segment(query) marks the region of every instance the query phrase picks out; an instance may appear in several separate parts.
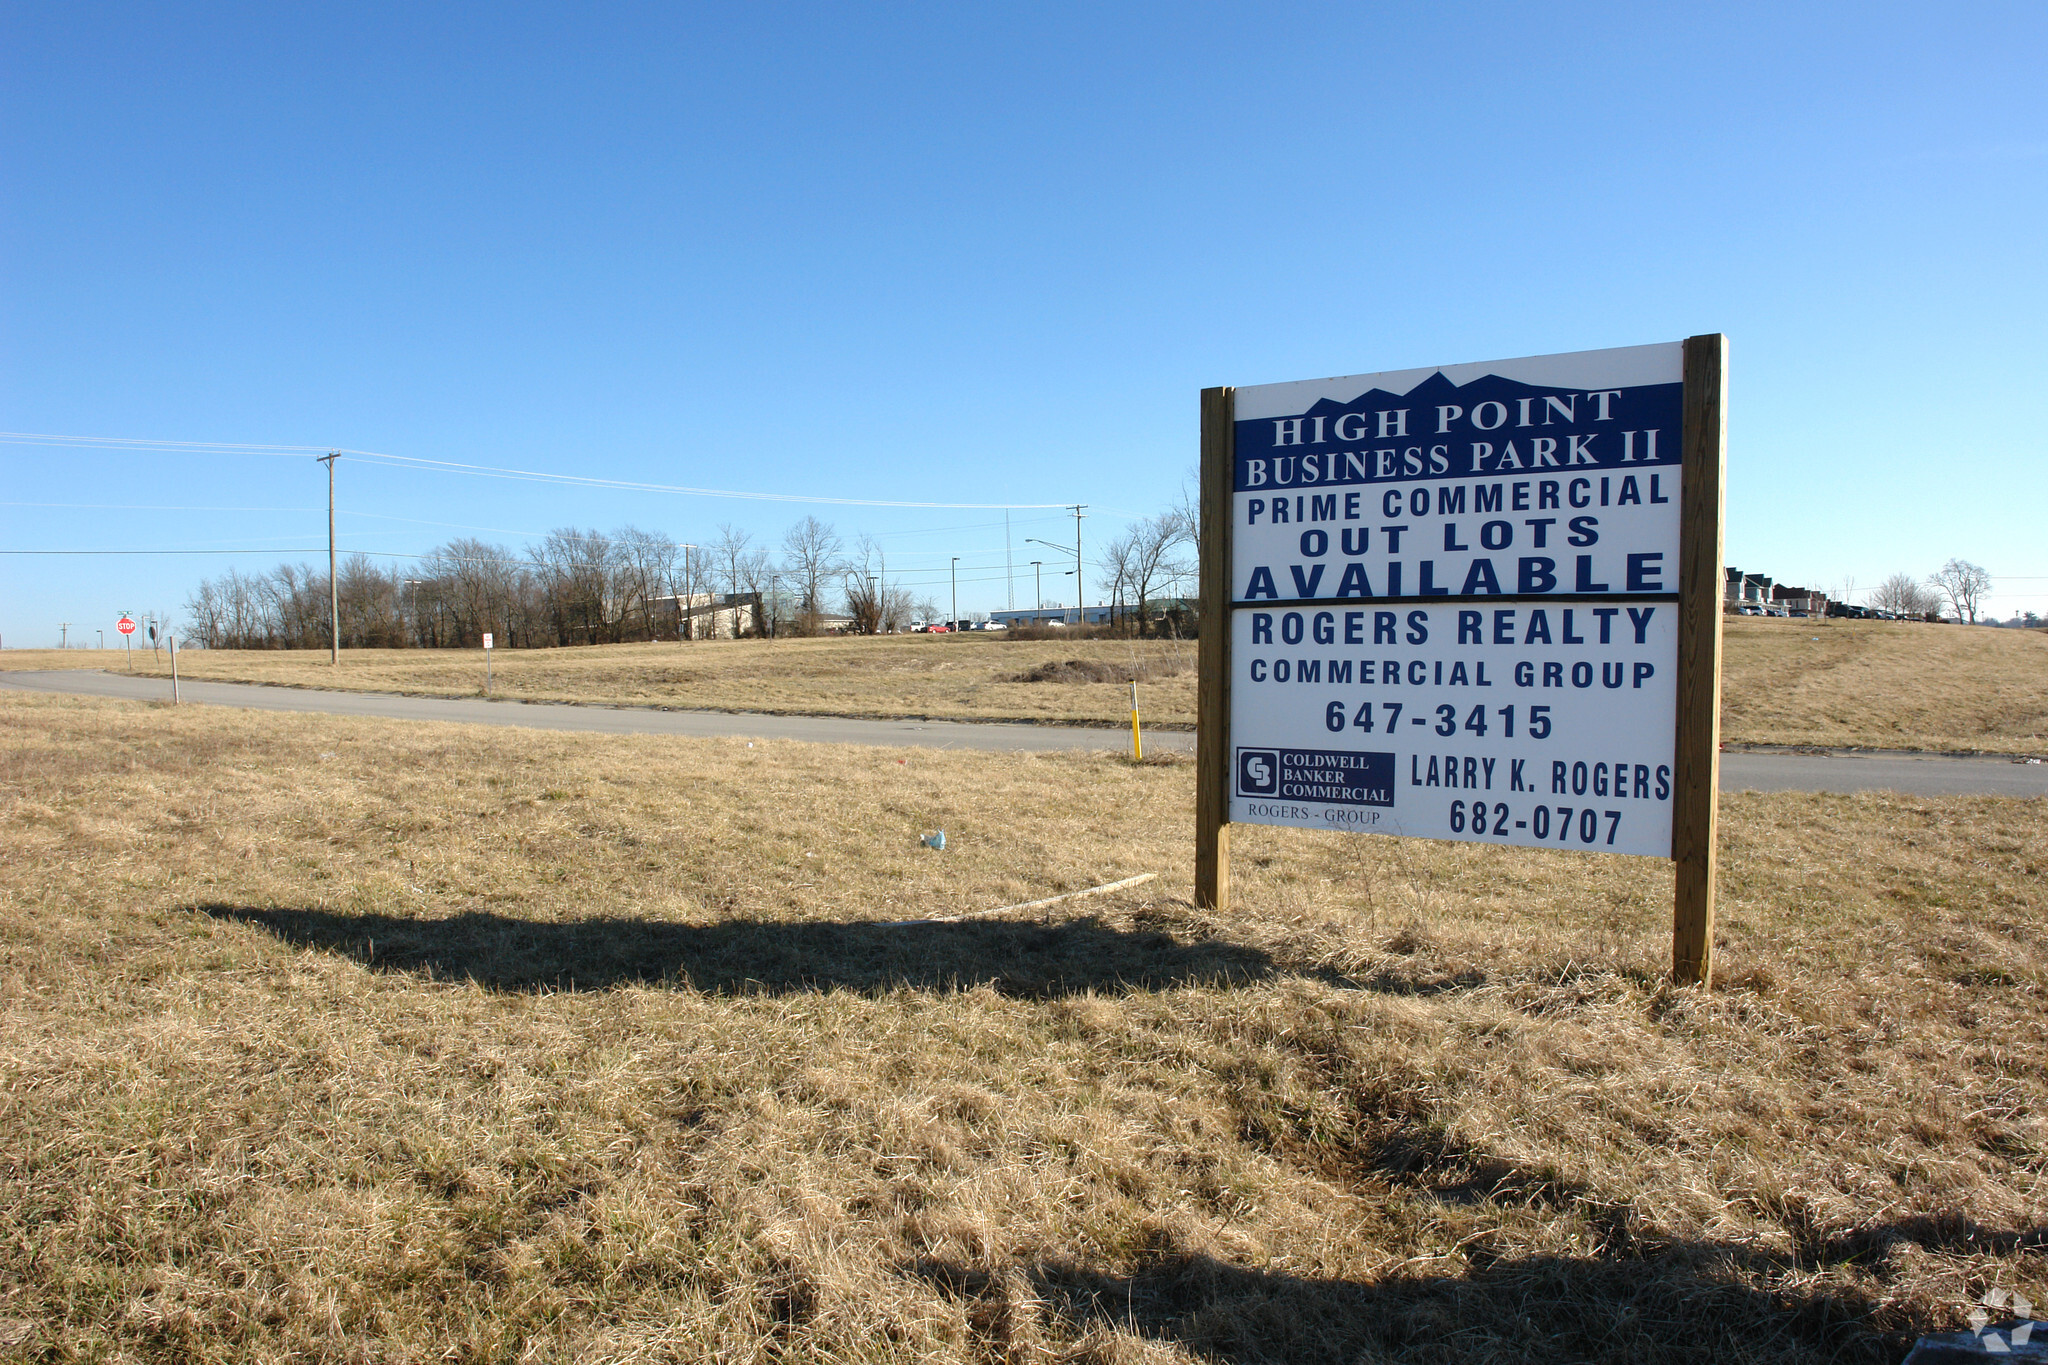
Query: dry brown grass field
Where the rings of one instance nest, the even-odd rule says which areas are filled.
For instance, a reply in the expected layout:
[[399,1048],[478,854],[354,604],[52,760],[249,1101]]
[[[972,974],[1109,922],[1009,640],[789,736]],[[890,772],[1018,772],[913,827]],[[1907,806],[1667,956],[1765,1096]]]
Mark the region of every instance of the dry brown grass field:
[[[626,1361],[1888,1361],[1915,1332],[1952,1327],[1994,1285],[2048,1303],[2048,819],[2039,800],[1726,796],[1718,982],[1711,994],[1667,986],[1669,867],[1646,860],[1240,828],[1235,914],[1204,915],[1189,904],[1191,768],[1090,754],[1035,756],[578,736],[5,695],[0,720],[0,1353],[35,1360]],[[1146,871],[1162,881],[1042,915],[918,924]]]
[[[1129,681],[1021,681],[1021,674],[1079,657],[1138,675],[1150,710],[1160,722],[1191,726],[1195,700],[1194,642],[1146,640],[1009,641],[992,634],[970,634],[642,643],[561,649],[496,651],[492,663],[493,695],[511,699],[855,716],[1022,720],[1063,723],[1128,723]],[[323,651],[191,651],[180,653],[180,672],[196,678],[466,697],[482,694],[485,665],[481,651],[346,650],[338,670]],[[0,667],[127,667],[113,652],[6,651]],[[135,671],[168,675],[168,665],[145,651],[134,656]]]
[[[496,653],[493,693],[506,698],[813,714],[1122,724],[1128,716],[1128,682],[1095,681],[1057,665],[1077,659],[1122,678],[1138,674],[1144,719],[1154,726],[1192,728],[1195,702],[1194,646],[1189,642],[1116,640],[1022,641],[974,635],[641,644]],[[1723,736],[1730,742],[2048,754],[2048,633],[1922,624],[1734,618],[1727,625]],[[322,652],[191,652],[180,657],[183,671],[200,678],[447,696],[478,696],[483,680],[481,652],[349,651],[337,671]],[[6,651],[0,668],[126,667],[120,655],[97,651]],[[161,661],[144,651],[134,658],[139,671],[167,672]]]
[[2048,754],[2048,632],[1938,624],[1736,618],[1726,622],[1723,737],[1742,742]]

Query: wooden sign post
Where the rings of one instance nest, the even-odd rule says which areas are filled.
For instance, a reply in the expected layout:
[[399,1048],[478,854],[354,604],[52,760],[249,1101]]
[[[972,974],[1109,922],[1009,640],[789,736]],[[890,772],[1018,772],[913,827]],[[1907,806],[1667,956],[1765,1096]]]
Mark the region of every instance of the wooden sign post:
[[1233,612],[1231,535],[1233,522],[1234,388],[1218,387],[1202,390],[1201,401],[1198,682],[1195,901],[1198,909],[1229,910],[1230,643]]
[[1672,975],[1681,983],[1711,982],[1717,802],[1727,339],[1711,334],[1678,343],[1241,388],[1202,391],[1201,553],[1195,900],[1205,910],[1230,908],[1229,827],[1232,821],[1661,857],[1676,863]]
[[1727,338],[1713,334],[1689,338],[1684,345],[1683,493],[1680,550],[1679,683],[1671,857],[1676,865],[1672,977],[1683,984],[1711,984],[1716,863],[1723,605],[1725,430]]

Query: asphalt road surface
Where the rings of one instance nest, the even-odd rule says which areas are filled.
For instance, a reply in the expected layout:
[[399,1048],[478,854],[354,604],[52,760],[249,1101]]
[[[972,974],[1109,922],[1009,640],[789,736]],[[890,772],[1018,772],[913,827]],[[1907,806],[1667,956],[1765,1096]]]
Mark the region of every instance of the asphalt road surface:
[[[858,719],[417,697],[186,680],[180,687],[184,702],[276,711],[503,725],[581,732],[753,738],[1002,751],[1041,751],[1123,748],[1129,735],[1122,729],[1023,724]],[[2001,759],[1895,755],[1728,752],[1721,759],[1722,790],[1895,791],[1920,795],[1980,795],[2048,797],[2048,766]],[[168,681],[94,671],[0,672],[0,688],[151,701],[169,701]],[[1192,733],[1149,730],[1145,744],[1159,750],[1192,750]]]

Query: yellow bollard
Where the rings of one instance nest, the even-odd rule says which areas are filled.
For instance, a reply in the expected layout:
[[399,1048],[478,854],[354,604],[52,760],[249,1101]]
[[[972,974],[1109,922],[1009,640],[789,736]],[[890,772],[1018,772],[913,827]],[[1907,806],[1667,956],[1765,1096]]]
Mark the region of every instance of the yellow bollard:
[[1131,684],[1131,716],[1133,755],[1134,761],[1142,761],[1142,754],[1136,684],[1134,679]]

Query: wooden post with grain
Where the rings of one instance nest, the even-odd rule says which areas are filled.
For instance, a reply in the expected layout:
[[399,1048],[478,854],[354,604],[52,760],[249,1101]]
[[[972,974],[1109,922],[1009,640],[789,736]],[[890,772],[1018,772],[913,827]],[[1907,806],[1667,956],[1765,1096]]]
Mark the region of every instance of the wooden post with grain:
[[1688,338],[1684,344],[1683,373],[1682,499],[1678,583],[1678,683],[1672,849],[1676,869],[1673,940],[1673,978],[1681,983],[1711,985],[1716,867],[1723,584],[1725,432],[1727,338],[1719,333]]
[[1230,900],[1229,829],[1230,748],[1228,730],[1230,710],[1230,646],[1232,626],[1231,537],[1233,509],[1234,441],[1234,388],[1213,386],[1201,392],[1200,530],[1195,903],[1200,908],[1227,912]]

